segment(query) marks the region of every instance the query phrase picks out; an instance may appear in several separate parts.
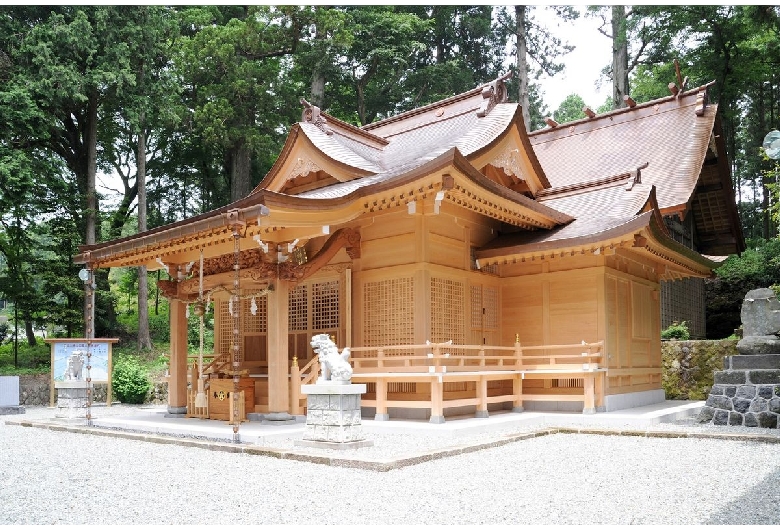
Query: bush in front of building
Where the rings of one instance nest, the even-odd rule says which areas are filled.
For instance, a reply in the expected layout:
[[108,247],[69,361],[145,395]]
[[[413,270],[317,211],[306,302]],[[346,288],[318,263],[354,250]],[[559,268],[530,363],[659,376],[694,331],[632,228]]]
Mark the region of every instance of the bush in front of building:
[[117,399],[123,403],[132,404],[141,404],[145,402],[147,398],[152,386],[148,376],[148,371],[142,367],[137,359],[132,356],[123,356],[118,358],[114,365],[112,376],[112,388]]

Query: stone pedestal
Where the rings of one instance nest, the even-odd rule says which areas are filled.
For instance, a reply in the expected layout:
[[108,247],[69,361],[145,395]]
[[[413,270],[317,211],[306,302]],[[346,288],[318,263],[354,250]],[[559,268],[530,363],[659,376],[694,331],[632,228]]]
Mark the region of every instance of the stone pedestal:
[[55,382],[55,387],[57,391],[57,409],[56,417],[66,417],[70,418],[77,417],[86,417],[87,400],[88,400],[87,390],[91,387],[91,384],[83,380],[70,380],[68,381],[59,381]]
[[714,372],[714,383],[705,405],[698,418],[701,423],[710,423],[716,425],[726,425],[768,428],[776,428],[780,426],[780,355],[741,355],[724,357],[724,370]]
[[306,425],[303,440],[297,441],[295,445],[313,447],[323,447],[341,449],[365,447],[374,445],[372,441],[365,440],[362,432],[360,399],[362,394],[366,392],[366,385],[326,381],[311,385],[302,385],[301,390],[303,394],[307,396],[307,406]]
[[0,376],[0,415],[13,414],[24,414],[26,409],[19,404],[20,389],[19,380],[19,376]]

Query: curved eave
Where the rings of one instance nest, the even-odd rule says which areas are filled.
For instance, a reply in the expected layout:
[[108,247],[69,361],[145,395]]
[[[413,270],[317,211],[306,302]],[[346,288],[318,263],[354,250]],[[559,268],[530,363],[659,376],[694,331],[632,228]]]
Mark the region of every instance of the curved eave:
[[480,158],[500,144],[511,134],[513,127],[517,129],[517,133],[521,140],[521,144],[529,161],[531,166],[543,189],[549,189],[551,185],[542,167],[530,142],[526,129],[522,115],[522,107],[517,105],[514,115],[507,125],[505,129],[487,144],[483,147],[469,154],[467,158],[473,160]]
[[311,159],[321,163],[326,173],[341,181],[349,180],[375,174],[375,171],[349,164],[332,156],[315,145],[313,141],[300,124],[294,124],[284,146],[271,169],[258,185],[252,190],[251,195],[263,190],[279,191],[290,179],[281,173],[289,166],[288,162],[295,155],[296,151],[303,153],[308,152],[312,153]]
[[643,254],[654,261],[662,261],[666,266],[660,275],[665,279],[674,279],[684,277],[709,277],[718,264],[680,244],[668,236],[662,222],[659,226],[657,210],[645,212],[618,226],[586,236],[551,240],[496,248],[478,249],[474,255],[481,265],[502,264],[551,259],[580,255],[603,255],[613,253],[618,249]]
[[[204,248],[208,257],[230,252],[232,242],[232,226],[237,219],[243,225],[243,237],[259,237],[264,240],[281,241],[321,234],[325,227],[336,226],[350,221],[365,213],[370,213],[382,209],[381,205],[400,206],[435,193],[443,188],[442,174],[451,172],[459,175],[458,181],[463,181],[461,188],[469,192],[469,182],[475,183],[480,190],[476,199],[485,210],[495,209],[485,214],[510,222],[536,227],[550,227],[570,221],[569,217],[498,185],[480,174],[455,148],[410,172],[369,187],[360,188],[342,197],[323,199],[312,199],[261,190],[226,206],[191,218],[117,240],[78,248],[81,252],[73,259],[77,263],[88,263],[97,267],[108,267],[145,265],[157,268],[154,264],[156,259],[169,259],[173,262],[182,263],[190,259],[194,250]],[[454,203],[455,192],[447,191],[446,198]]]

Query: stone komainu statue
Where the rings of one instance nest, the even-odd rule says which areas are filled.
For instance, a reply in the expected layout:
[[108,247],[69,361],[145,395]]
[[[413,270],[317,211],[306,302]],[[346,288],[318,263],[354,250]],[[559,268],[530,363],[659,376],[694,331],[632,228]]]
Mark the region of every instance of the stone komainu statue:
[[350,383],[353,370],[348,361],[350,354],[349,348],[344,348],[340,354],[335,344],[327,334],[319,334],[313,336],[310,343],[315,353],[317,353],[321,367],[321,374],[317,382],[322,382],[333,381],[346,383]]

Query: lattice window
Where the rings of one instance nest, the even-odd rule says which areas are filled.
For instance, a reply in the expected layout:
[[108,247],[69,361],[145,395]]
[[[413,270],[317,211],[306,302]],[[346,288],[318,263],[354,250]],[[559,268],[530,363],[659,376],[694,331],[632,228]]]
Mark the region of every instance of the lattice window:
[[265,333],[267,328],[267,296],[254,297],[256,308],[256,313],[254,316],[251,311],[252,299],[246,299],[242,300],[241,309],[241,316],[244,333]]
[[309,328],[309,308],[308,285],[300,285],[289,292],[289,327],[290,331],[307,331]]
[[498,288],[478,285],[472,285],[470,290],[471,300],[471,334],[470,341],[480,343],[490,343],[490,341],[495,340],[494,333],[499,330],[499,297]]
[[367,282],[364,286],[364,306],[365,310],[364,335],[364,342],[366,346],[376,346],[406,344],[413,344],[414,336],[414,278],[398,278],[374,282]]
[[312,300],[312,310],[313,322],[312,329],[315,331],[335,329],[339,327],[339,282],[336,280],[332,281],[311,284]]
[[[233,358],[232,353],[234,320],[229,311],[229,300],[217,300],[214,305],[215,315],[218,314],[217,322],[219,327],[219,338],[218,342],[215,346],[217,356],[228,356],[231,361]],[[241,355],[242,346],[239,340],[239,350]]]
[[489,330],[497,330],[499,327],[498,304],[498,290],[493,287],[484,287],[482,291],[482,301],[484,309],[484,322],[483,320],[484,329]]
[[483,316],[482,293],[482,287],[479,285],[472,285],[470,291],[471,289],[471,325],[472,329],[481,329],[482,327]]
[[704,284],[704,280],[700,278],[688,278],[683,280],[671,281],[665,281],[661,283],[661,329],[665,329],[675,322],[686,322],[692,339],[703,339],[706,335],[706,298]]
[[455,280],[436,278],[432,278],[430,291],[431,297],[431,328],[432,342],[444,342],[450,340],[455,344],[465,344],[464,324],[465,320],[465,289],[462,282]]

